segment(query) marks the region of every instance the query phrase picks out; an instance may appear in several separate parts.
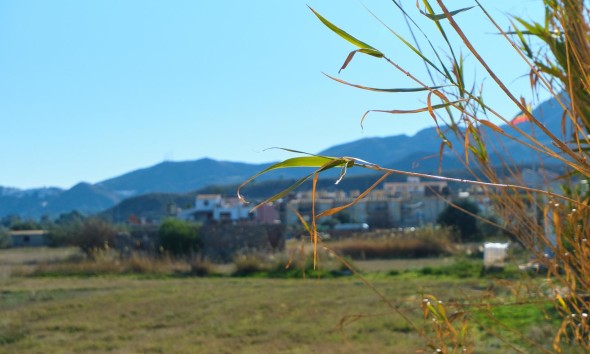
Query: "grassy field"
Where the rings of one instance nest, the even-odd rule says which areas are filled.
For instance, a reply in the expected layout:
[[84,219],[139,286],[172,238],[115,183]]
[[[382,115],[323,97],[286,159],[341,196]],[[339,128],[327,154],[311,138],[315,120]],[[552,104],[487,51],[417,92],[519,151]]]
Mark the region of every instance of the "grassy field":
[[[3,281],[0,302],[0,310],[3,315],[0,321],[0,351],[11,353],[42,352],[46,353],[133,352],[166,353],[307,353],[311,352],[342,353],[412,352],[423,347],[421,338],[400,318],[389,310],[360,282],[350,279],[302,280],[236,279],[219,278],[215,279],[190,278],[184,279],[134,279],[129,277],[97,278],[52,278],[12,279]],[[454,283],[438,282],[434,287],[426,283],[383,281],[376,284],[417,320],[420,314],[419,297],[414,289],[440,293],[456,287]],[[340,330],[336,329],[343,318],[356,315],[368,316]]]
[[[360,280],[354,277],[330,279],[276,279],[224,277],[200,278],[182,276],[111,275],[87,277],[3,277],[0,281],[0,353],[310,353],[400,353],[433,352],[425,346],[425,339]],[[499,300],[514,304],[516,298],[492,278],[462,278],[428,276],[413,272],[388,276],[386,264],[381,261],[372,268],[381,272],[367,274],[373,285],[422,329],[423,323],[420,305],[425,294],[434,294],[446,303],[481,298],[492,290]],[[490,327],[495,320],[503,320],[507,325],[500,334],[505,339],[518,340],[509,328],[516,328],[525,335],[550,347],[555,323],[547,320],[536,305],[507,305],[496,311],[493,319],[483,311],[475,315],[477,322]],[[475,326],[477,353],[506,353],[517,352],[500,339]],[[536,352],[523,341],[521,348],[525,353]],[[0,267],[5,266],[6,255],[0,253]],[[418,265],[418,259],[405,264],[411,268]],[[402,263],[395,261],[391,264],[401,271]],[[434,261],[429,261],[428,267],[435,267]],[[370,263],[362,263],[361,267],[370,267]]]

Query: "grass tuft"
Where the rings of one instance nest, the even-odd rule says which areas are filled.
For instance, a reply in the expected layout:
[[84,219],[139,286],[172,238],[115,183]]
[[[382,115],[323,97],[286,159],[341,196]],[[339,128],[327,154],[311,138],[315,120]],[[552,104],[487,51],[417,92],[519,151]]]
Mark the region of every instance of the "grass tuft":
[[22,322],[15,322],[4,320],[0,321],[0,345],[5,345],[15,343],[21,340],[26,337],[28,333],[27,329]]

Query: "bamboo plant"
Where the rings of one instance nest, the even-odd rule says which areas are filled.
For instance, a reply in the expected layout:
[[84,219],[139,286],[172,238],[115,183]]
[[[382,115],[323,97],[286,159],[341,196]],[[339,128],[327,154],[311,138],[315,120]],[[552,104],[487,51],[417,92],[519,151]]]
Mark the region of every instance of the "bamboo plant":
[[[326,170],[340,169],[339,182],[350,168],[362,168],[382,173],[373,185],[362,193],[351,203],[317,213],[313,207],[310,223],[303,222],[316,249],[319,241],[316,228],[317,220],[334,214],[353,205],[366,196],[390,175],[397,174],[457,182],[479,187],[493,200],[495,210],[503,222],[496,225],[512,235],[534,256],[540,267],[547,270],[548,295],[563,318],[555,337],[552,350],[559,351],[563,343],[574,343],[584,350],[590,350],[590,325],[587,320],[590,307],[590,211],[588,207],[589,191],[579,183],[590,176],[589,152],[590,148],[590,14],[584,0],[542,0],[546,16],[541,24],[512,16],[510,28],[502,28],[478,0],[470,7],[449,9],[445,0],[418,0],[415,11],[406,10],[398,0],[392,4],[407,18],[413,39],[405,38],[373,14],[401,44],[426,65],[428,75],[415,75],[380,50],[346,32],[310,7],[312,14],[330,30],[349,43],[354,48],[345,58],[340,70],[346,69],[357,55],[368,55],[388,63],[392,70],[403,73],[415,85],[404,88],[378,88],[350,82],[327,74],[330,79],[359,89],[401,95],[408,93],[424,93],[424,107],[368,110],[360,119],[362,125],[369,114],[414,114],[427,112],[435,124],[440,140],[440,160],[447,149],[455,154],[474,178],[467,180],[445,177],[441,170],[435,175],[386,168],[354,157],[317,156],[288,150],[303,155],[275,164],[244,182],[244,186],[260,175],[277,169],[303,167],[312,168],[311,172],[288,188],[262,202],[266,203],[282,198],[307,181],[311,180],[314,199],[318,177]],[[564,110],[561,118],[562,132],[550,131],[518,92],[513,92],[480,52],[474,47],[467,29],[458,24],[456,17],[476,12],[492,24],[528,67],[532,92],[548,92]],[[458,304],[444,304],[429,294],[422,303],[424,317],[432,320],[428,331],[412,323],[416,330],[428,337],[429,346],[440,352],[473,352],[477,346],[467,323],[475,317],[469,315],[470,309]],[[502,145],[502,141],[516,142],[538,156],[540,172],[546,163],[560,164],[566,172],[558,182],[562,190],[549,189],[548,185],[540,186],[526,186],[519,166],[512,161]],[[467,83],[463,52],[467,52],[486,79],[490,80],[527,123],[518,124],[486,103],[485,96],[477,82]],[[436,35],[426,35],[423,26],[434,27]],[[536,343],[528,343],[542,352],[550,351]],[[459,41],[450,41],[451,32]],[[492,334],[499,335],[493,328],[488,328]],[[493,164],[500,160],[502,167]],[[437,49],[441,42],[445,49]],[[522,335],[522,341],[531,341]]]

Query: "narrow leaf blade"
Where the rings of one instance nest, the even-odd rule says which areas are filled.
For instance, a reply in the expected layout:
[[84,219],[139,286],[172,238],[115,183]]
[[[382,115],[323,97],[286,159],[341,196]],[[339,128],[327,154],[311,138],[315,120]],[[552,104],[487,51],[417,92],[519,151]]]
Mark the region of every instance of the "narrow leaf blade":
[[412,88],[393,88],[389,89],[369,87],[351,83],[337,78],[325,73],[324,75],[333,80],[346,85],[357,88],[370,91],[392,93],[404,93],[417,92],[428,91],[442,88],[447,86],[420,87]]
[[[434,21],[438,21],[440,20],[447,19],[447,15],[445,14],[434,14],[426,13],[420,10],[421,13],[428,18]],[[470,7],[462,8],[457,10],[451,11],[449,12],[449,16],[454,16],[462,12],[467,11],[475,7],[476,6],[472,6]]]
[[322,23],[334,32],[347,41],[362,50],[363,53],[380,58],[384,56],[382,53],[368,44],[359,40],[345,31],[341,29],[326,19],[316,11],[312,8],[308,6],[310,9]]
[[275,164],[267,168],[251,177],[241,184],[238,188],[237,192],[238,198],[242,201],[246,201],[243,197],[240,192],[243,187],[258,177],[273,170],[285,168],[306,167],[319,168],[335,160],[340,160],[328,157],[311,155],[313,156],[308,156],[292,158]]

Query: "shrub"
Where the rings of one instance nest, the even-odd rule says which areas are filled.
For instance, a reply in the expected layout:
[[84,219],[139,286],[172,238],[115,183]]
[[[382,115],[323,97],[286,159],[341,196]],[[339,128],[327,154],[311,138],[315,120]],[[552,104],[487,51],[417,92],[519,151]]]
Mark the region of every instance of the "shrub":
[[97,218],[88,218],[82,223],[76,226],[72,231],[72,239],[74,244],[80,247],[81,250],[91,257],[95,257],[94,253],[107,249],[113,245],[114,238],[116,234],[116,230],[112,225],[101,219]]
[[476,277],[480,277],[483,273],[483,265],[481,261],[477,261],[461,259],[450,265],[438,267],[425,267],[419,270],[419,273],[423,275],[449,276],[461,278]]
[[199,226],[188,222],[175,219],[167,219],[162,224],[159,229],[160,244],[163,249],[175,256],[186,256],[196,252],[201,248],[201,242],[198,233]]
[[0,249],[1,249],[9,247],[9,235],[8,230],[1,226],[0,227]]
[[204,277],[209,276],[214,274],[214,268],[215,270],[214,264],[200,256],[193,257],[193,258],[190,262],[190,271],[191,275],[200,277]]
[[466,199],[454,201],[454,202],[446,207],[437,218],[437,223],[441,224],[441,225],[455,228],[459,232],[461,242],[481,241],[483,235],[479,232],[477,215],[479,214],[479,207],[474,203]]
[[233,262],[235,266],[235,270],[233,273],[234,276],[248,276],[269,271],[273,266],[266,256],[258,254],[242,254],[234,256]]
[[[274,278],[296,278],[317,277],[326,278],[351,274],[350,270],[341,263],[335,260],[326,252],[321,252],[318,256],[320,261],[315,263],[313,254],[302,256],[296,256],[293,258],[264,254],[244,254],[235,256],[234,261],[235,271],[231,274],[234,276],[252,276]],[[352,265],[352,262],[348,261],[346,262]]]
[[[305,256],[297,256],[293,258],[280,257],[274,261],[272,268],[268,271],[267,276],[271,278],[292,278],[299,279],[309,277],[315,277],[326,278],[351,274],[350,270],[345,267],[341,262],[334,262],[327,253],[321,252],[318,256],[318,262],[314,263],[314,259],[312,254]],[[351,266],[352,262],[347,261]]]

